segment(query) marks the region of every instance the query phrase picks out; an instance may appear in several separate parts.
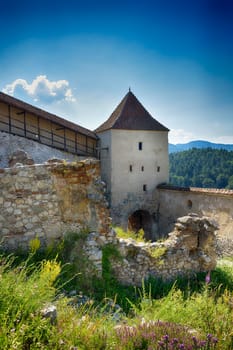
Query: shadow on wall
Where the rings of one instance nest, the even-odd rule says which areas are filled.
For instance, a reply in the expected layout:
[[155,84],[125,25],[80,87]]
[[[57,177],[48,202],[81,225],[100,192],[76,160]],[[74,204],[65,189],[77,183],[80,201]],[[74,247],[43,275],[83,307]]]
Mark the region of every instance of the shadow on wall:
[[140,230],[143,229],[144,233],[144,238],[149,241],[155,241],[157,237],[158,229],[157,224],[153,215],[152,215],[146,210],[137,210],[131,214],[128,219],[128,230],[132,231],[136,233]]

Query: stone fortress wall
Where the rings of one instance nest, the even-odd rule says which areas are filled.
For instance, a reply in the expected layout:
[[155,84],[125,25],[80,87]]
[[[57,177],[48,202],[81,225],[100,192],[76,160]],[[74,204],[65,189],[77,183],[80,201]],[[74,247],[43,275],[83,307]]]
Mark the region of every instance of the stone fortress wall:
[[169,235],[169,239],[161,243],[145,243],[139,244],[132,240],[117,240],[115,233],[111,228],[111,221],[109,209],[104,195],[105,187],[100,177],[100,168],[98,160],[88,159],[84,161],[68,163],[64,161],[47,163],[38,165],[20,165],[16,163],[13,168],[0,168],[0,179],[1,183],[0,196],[0,221],[1,243],[3,247],[13,250],[20,248],[28,248],[32,239],[38,237],[44,246],[60,239],[67,233],[85,231],[86,235],[85,251],[87,256],[93,263],[100,274],[102,270],[102,246],[112,242],[120,252],[122,257],[119,261],[112,261],[114,272],[118,279],[125,284],[134,284],[139,285],[143,279],[152,275],[167,278],[174,277],[178,274],[212,269],[216,264],[215,249],[215,226],[205,218],[187,216],[179,220],[174,231]]
[[[28,249],[31,240],[36,237],[40,239],[42,246],[61,239],[66,233],[86,231],[86,242],[84,248],[87,256],[93,263],[100,274],[102,270],[102,247],[108,243],[115,244],[121,255],[122,259],[118,260],[112,260],[113,272],[122,283],[140,285],[143,279],[151,275],[170,278],[182,273],[212,270],[216,263],[216,224],[206,217],[213,218],[219,225],[219,235],[233,242],[233,191],[197,189],[185,189],[166,186],[161,186],[145,196],[134,198],[129,198],[118,213],[122,222],[127,224],[128,216],[134,211],[141,210],[150,213],[150,227],[159,234],[154,239],[169,236],[164,242],[144,243],[137,243],[132,240],[117,239],[115,233],[111,228],[110,209],[106,200],[105,193],[106,189],[100,175],[100,162],[96,159],[88,159],[76,162],[77,157],[17,136],[1,133],[0,142],[1,151],[0,170],[0,241],[3,248],[14,250],[19,248]],[[32,158],[28,157],[25,162],[19,157],[12,157],[12,153],[20,148],[27,150]],[[189,215],[190,211],[199,215]],[[8,164],[13,167],[7,169]],[[55,159],[48,161],[51,157]]]
[[19,150],[23,150],[30,155],[30,156],[36,164],[41,164],[48,160],[52,158],[63,159],[70,161],[76,161],[81,159],[76,155],[66,152],[47,146],[35,141],[23,137],[0,131],[0,168],[7,168],[9,160],[11,156],[15,151]]
[[157,200],[159,207],[159,231],[165,234],[171,231],[178,217],[186,215],[191,212],[196,213],[201,216],[205,216],[209,217],[217,222],[219,227],[219,237],[233,241],[233,190],[219,189],[189,188],[182,188],[169,186],[163,185],[165,186],[159,186]]
[[78,162],[68,163],[64,162],[25,166],[18,166],[10,168],[0,169],[0,222],[1,244],[7,248],[14,249],[19,247],[23,248],[27,248],[31,239],[38,237],[44,245],[54,240],[61,238],[64,233],[68,231],[78,231],[85,228],[92,232],[97,232],[104,237],[108,236],[110,229],[110,221],[108,206],[104,196],[104,185],[100,180],[99,160],[87,160]]

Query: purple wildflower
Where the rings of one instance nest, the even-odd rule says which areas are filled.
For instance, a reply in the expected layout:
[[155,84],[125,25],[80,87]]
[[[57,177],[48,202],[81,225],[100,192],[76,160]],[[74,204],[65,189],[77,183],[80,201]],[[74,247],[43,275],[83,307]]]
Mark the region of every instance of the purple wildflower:
[[171,346],[172,345],[178,344],[178,339],[177,338],[173,338],[171,342]]
[[192,338],[194,345],[197,345],[197,339],[194,335]]
[[212,271],[208,271],[208,272],[205,278],[205,283],[208,284],[210,283],[211,279],[211,274],[210,276],[211,272]]
[[169,339],[169,336],[167,334],[163,336],[163,339],[165,343],[168,343]]
[[206,341],[202,340],[204,341],[200,341],[199,345],[201,346],[199,347],[202,347],[206,345]]
[[160,349],[165,349],[165,346],[164,348],[165,344],[163,341],[158,341],[158,345],[162,348]]

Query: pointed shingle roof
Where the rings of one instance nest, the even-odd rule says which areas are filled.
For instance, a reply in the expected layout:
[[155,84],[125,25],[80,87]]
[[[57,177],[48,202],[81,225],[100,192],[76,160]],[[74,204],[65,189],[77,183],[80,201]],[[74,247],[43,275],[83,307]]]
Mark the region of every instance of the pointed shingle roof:
[[108,119],[94,131],[97,133],[102,132],[111,129],[138,130],[166,131],[170,130],[164,126],[151,116],[147,110],[143,106],[136,97],[131,91],[129,91]]

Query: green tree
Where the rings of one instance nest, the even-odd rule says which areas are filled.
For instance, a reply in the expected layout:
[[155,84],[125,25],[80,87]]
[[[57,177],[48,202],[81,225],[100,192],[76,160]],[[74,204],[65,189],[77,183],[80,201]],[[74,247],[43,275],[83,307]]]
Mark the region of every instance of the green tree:
[[205,187],[228,188],[232,188],[233,164],[233,151],[228,151],[221,149],[220,150],[208,148],[204,149],[196,149],[194,148],[190,150],[170,154],[170,183],[177,186],[182,186]]
[[228,184],[228,177],[223,174],[219,174],[216,179],[216,184],[217,188],[225,188]]
[[228,182],[227,188],[229,189],[233,189],[233,175],[229,177]]

